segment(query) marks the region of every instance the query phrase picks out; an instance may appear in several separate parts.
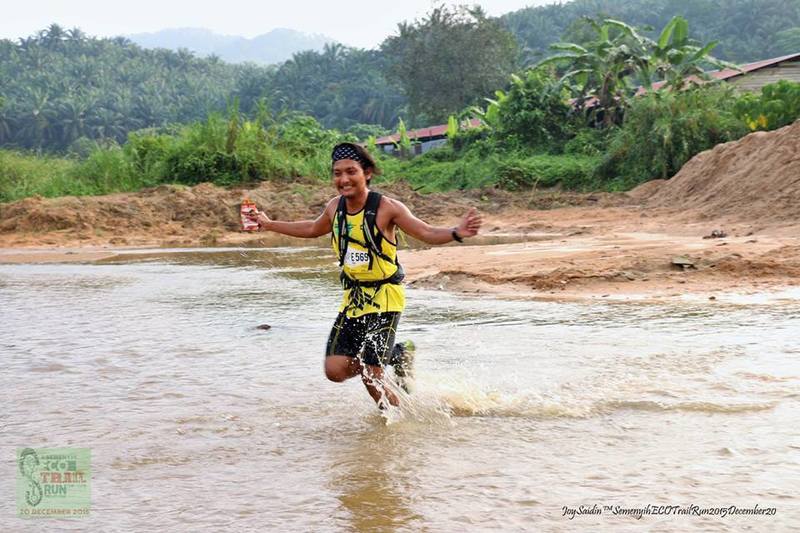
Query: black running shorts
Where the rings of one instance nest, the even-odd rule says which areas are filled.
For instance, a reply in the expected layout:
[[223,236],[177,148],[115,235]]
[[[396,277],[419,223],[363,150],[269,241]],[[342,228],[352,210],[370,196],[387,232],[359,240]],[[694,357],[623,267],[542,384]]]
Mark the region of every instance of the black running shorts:
[[326,348],[326,356],[337,355],[343,355],[353,357],[361,357],[363,364],[379,366],[387,362],[395,341],[396,329],[400,319],[401,312],[368,313],[359,317],[348,317],[341,311],[337,317],[329,336]]

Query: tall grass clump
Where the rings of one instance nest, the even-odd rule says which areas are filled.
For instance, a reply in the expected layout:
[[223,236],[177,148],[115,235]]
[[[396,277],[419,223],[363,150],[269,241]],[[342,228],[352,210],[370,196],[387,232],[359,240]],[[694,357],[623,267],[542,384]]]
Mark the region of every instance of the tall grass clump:
[[64,158],[46,155],[35,155],[22,152],[7,150],[0,150],[0,202],[7,202],[35,195],[51,197],[67,194],[72,194],[70,186],[70,178],[76,162]]
[[598,157],[582,155],[538,154],[539,155],[509,157],[501,161],[496,171],[498,187],[508,190],[518,190],[538,188],[551,188],[556,187],[572,190],[586,190],[596,188],[597,184],[593,178],[593,173],[599,161]]
[[139,137],[135,142],[141,145],[146,142],[145,153],[158,152],[158,157],[153,158],[155,163],[147,163],[160,181],[173,181],[186,184],[212,182],[218,185],[228,185],[245,181],[284,179],[303,176],[327,179],[329,172],[329,149],[341,139],[353,140],[351,136],[344,136],[333,130],[325,130],[313,118],[299,115],[288,118],[283,122],[266,125],[257,120],[243,120],[237,116],[226,118],[219,115],[210,115],[206,121],[192,124],[181,129],[178,135],[163,143]]
[[36,195],[46,197],[95,195],[136,190],[156,183],[145,175],[134,172],[122,148],[113,144],[95,150],[85,160],[77,160],[69,158],[4,150],[0,150],[0,201],[6,202]]
[[98,148],[84,160],[78,163],[70,174],[70,187],[73,195],[97,195],[115,192],[124,192],[137,190],[147,186],[156,185],[156,180],[146,174],[136,172],[124,149],[114,144]]
[[519,190],[537,188],[557,188],[580,190],[592,188],[596,183],[592,174],[599,162],[597,155],[537,153],[513,147],[509,149],[502,140],[484,136],[480,130],[476,129],[465,134],[466,139],[457,137],[445,146],[435,149],[409,160],[383,157],[381,163],[387,175],[407,181],[414,189],[429,192],[487,187],[497,187],[508,190]]
[[233,109],[228,116],[213,114],[203,121],[157,129],[146,129],[130,133],[123,147],[112,141],[90,147],[81,146],[81,151],[68,158],[0,150],[0,201],[10,201],[34,195],[50,197],[69,195],[94,195],[135,190],[164,183],[193,184],[211,182],[221,186],[263,180],[289,180],[300,176],[328,180],[330,175],[330,148],[342,140],[355,141],[355,136],[322,128],[315,119],[295,113],[276,118],[263,113],[249,120]]
[[495,184],[498,154],[482,158],[477,157],[474,151],[467,153],[458,153],[450,146],[444,146],[410,159],[398,159],[390,156],[380,157],[380,164],[387,178],[382,181],[406,180],[414,189],[424,192],[436,192],[448,190],[476,188]]
[[610,133],[611,139],[607,152],[597,170],[596,176],[608,190],[626,190],[651,179],[672,177],[693,156],[718,144],[738,139],[748,132],[743,121],[736,117],[733,110],[737,98],[731,87],[698,87],[682,92],[654,92],[634,100],[626,113],[623,125]]

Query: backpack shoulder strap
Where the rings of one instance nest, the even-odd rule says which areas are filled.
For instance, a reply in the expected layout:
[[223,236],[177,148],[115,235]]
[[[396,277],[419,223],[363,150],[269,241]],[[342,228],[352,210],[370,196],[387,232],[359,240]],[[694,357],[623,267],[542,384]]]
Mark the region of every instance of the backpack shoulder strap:
[[[363,223],[363,231],[367,245],[371,252],[370,261],[370,267],[371,269],[373,259],[372,254],[392,263],[392,259],[383,253],[381,245],[383,236],[376,223],[377,213],[382,198],[382,194],[370,190],[366,204]],[[395,258],[394,262],[397,262]]]
[[378,208],[379,208],[382,195],[374,191],[370,191],[365,206],[364,220],[370,232],[370,236],[374,238],[379,234],[376,230],[377,225],[376,222]]
[[337,244],[339,255],[339,267],[343,266],[348,244],[347,225],[347,219],[346,200],[344,196],[340,196],[339,202],[338,202],[335,221],[337,225],[338,232],[331,237],[337,239]]

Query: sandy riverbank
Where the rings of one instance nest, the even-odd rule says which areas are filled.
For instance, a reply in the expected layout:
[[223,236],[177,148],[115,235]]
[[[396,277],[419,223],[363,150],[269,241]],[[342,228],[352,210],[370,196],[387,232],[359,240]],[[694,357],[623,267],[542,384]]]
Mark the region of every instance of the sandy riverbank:
[[[787,226],[756,229],[754,225],[723,221],[705,222],[675,222],[675,215],[632,205],[625,207],[578,207],[539,211],[512,209],[487,215],[484,240],[509,240],[518,242],[478,245],[470,244],[403,250],[401,256],[410,286],[504,296],[567,299],[608,297],[669,298],[692,294],[709,298],[720,292],[761,292],[800,284],[800,240],[795,227]],[[66,240],[65,246],[44,246],[32,239],[34,245],[0,249],[0,263],[84,262],[101,260],[132,252],[132,248],[105,244],[80,247]],[[298,239],[288,239],[270,235],[227,232],[217,236],[216,246],[270,246],[308,243]],[[162,240],[154,239],[147,246],[174,246],[173,236]],[[725,238],[703,238],[715,230],[725,232]],[[441,224],[455,223],[455,217],[443,217]]]

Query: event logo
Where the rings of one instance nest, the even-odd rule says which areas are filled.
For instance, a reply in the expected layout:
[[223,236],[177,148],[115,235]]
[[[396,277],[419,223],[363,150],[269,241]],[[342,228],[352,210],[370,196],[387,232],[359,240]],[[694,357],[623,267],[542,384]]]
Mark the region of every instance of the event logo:
[[91,456],[89,448],[42,448],[38,449],[26,448],[17,450],[17,498],[18,516],[25,518],[80,517],[89,515],[91,500],[90,482],[91,478],[90,466]]

